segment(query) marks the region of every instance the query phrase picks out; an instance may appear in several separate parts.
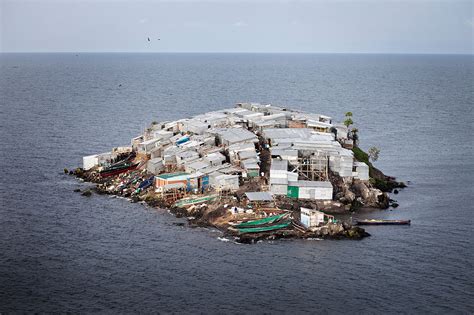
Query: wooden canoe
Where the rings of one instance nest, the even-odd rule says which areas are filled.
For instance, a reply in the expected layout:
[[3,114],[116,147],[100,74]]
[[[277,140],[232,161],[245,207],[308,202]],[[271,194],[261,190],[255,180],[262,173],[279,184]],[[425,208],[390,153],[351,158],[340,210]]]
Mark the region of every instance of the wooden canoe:
[[411,224],[411,220],[384,220],[374,219],[370,219],[368,220],[357,220],[356,224],[359,225],[409,225]]

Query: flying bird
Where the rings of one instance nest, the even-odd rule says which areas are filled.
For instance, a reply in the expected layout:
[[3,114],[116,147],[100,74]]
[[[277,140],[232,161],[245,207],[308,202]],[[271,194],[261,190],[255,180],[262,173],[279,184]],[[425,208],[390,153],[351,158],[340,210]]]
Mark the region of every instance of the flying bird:
[[149,37],[148,38],[148,42],[150,42],[151,41]]

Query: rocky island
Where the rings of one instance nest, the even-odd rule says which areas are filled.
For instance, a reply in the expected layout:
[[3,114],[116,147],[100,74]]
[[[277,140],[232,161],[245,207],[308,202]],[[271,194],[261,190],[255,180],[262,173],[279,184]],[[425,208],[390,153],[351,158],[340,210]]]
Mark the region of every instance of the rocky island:
[[[140,135],[131,140],[131,146],[117,147],[108,152],[83,157],[83,166],[72,171],[64,171],[96,185],[95,192],[102,194],[113,194],[129,198],[135,202],[142,201],[153,207],[166,208],[179,217],[186,217],[191,226],[212,226],[239,242],[251,243],[261,239],[302,238],[361,239],[369,234],[362,228],[336,219],[335,215],[353,213],[362,208],[387,208],[392,204],[387,192],[405,186],[394,178],[385,175],[373,166],[368,155],[358,145],[357,129],[352,127],[352,113],[347,113],[345,123],[334,123],[331,117],[319,114],[306,113],[268,104],[252,103],[239,103],[234,107],[175,121],[154,122]],[[85,190],[82,195],[90,196],[92,192]]]

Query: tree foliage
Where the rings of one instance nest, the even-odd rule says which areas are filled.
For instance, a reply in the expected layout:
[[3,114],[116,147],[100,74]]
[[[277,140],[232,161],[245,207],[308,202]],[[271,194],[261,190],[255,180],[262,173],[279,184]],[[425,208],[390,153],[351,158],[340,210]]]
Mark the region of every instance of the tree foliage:
[[374,146],[373,146],[369,148],[368,153],[369,158],[374,162],[378,160],[380,152],[380,149]]
[[347,118],[344,122],[344,124],[347,128],[348,127],[353,124],[353,120],[351,118]]

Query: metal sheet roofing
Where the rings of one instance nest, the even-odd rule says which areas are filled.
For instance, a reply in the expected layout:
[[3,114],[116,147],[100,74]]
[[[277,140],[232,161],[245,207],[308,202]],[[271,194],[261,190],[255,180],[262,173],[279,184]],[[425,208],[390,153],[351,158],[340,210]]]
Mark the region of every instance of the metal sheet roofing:
[[246,192],[245,194],[247,198],[251,201],[272,201],[273,199],[273,197],[271,193],[267,192]]
[[196,170],[200,170],[210,166],[209,163],[204,162],[204,161],[199,160],[190,163],[186,163],[186,167]]
[[264,136],[267,138],[275,139],[273,138],[280,139],[290,138],[301,139],[306,139],[310,137],[312,133],[313,129],[303,128],[269,128],[264,130]]
[[288,185],[290,186],[303,187],[307,187],[326,188],[332,188],[332,186],[331,182],[327,181],[311,181],[299,180],[295,182],[289,182]]
[[257,154],[255,150],[250,150],[246,151],[242,151],[238,152],[239,158],[242,160],[246,159],[253,158],[257,157]]
[[285,160],[272,159],[271,164],[271,170],[280,170],[287,171],[288,169],[288,162],[289,161]]
[[286,178],[278,178],[270,177],[270,185],[276,185],[274,184],[281,185],[287,185],[288,183],[288,179]]
[[163,179],[168,179],[181,176],[185,176],[189,175],[189,173],[183,172],[178,172],[176,173],[169,173],[157,175],[156,177]]
[[271,150],[271,155],[274,156],[280,155],[285,156],[297,157],[298,155],[298,150],[290,149],[281,149],[277,146],[278,147],[272,147]]
[[251,140],[253,141],[257,141],[257,138],[255,134],[245,129],[241,128],[228,128],[218,132],[222,138],[223,139],[228,142],[232,144],[233,143],[242,142]]

